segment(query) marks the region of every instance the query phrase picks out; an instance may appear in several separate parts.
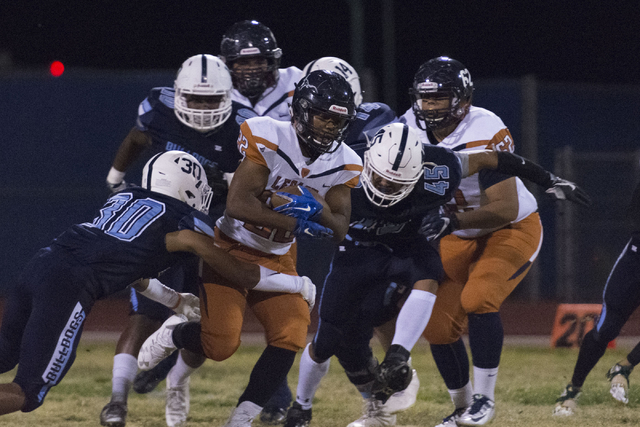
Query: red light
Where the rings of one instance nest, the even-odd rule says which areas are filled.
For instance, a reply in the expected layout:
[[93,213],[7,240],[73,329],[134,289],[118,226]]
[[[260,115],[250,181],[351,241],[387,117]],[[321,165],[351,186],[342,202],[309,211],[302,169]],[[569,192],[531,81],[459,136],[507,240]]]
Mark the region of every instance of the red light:
[[62,62],[58,61],[55,61],[51,63],[50,68],[50,72],[52,76],[57,77],[61,76],[63,74],[64,70],[64,66]]

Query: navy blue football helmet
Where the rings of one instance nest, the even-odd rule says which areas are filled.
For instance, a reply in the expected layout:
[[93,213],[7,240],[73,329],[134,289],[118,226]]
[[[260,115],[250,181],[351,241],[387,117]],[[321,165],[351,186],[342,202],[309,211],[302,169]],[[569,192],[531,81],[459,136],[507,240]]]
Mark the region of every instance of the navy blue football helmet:
[[[470,105],[474,88],[469,72],[463,64],[456,60],[444,56],[432,59],[421,65],[414,77],[413,84],[409,91],[413,111],[416,117],[416,125],[423,130],[434,130],[448,126],[463,119],[467,112]],[[448,97],[450,101],[448,108],[442,109],[422,110],[422,99],[429,97]]]
[[294,128],[302,144],[316,157],[324,153],[335,152],[346,136],[348,127],[355,117],[355,105],[354,96],[351,86],[343,76],[335,72],[326,70],[315,70],[300,80],[295,89],[290,109]]
[[[265,90],[276,85],[279,77],[279,68],[282,51],[277,45],[276,39],[268,27],[254,20],[234,23],[225,33],[221,42],[220,57],[227,65],[232,76],[234,86],[240,93],[248,98],[256,98],[263,94]],[[254,68],[254,67],[234,71],[233,63],[240,59],[253,57],[265,58],[267,62],[267,67]]]

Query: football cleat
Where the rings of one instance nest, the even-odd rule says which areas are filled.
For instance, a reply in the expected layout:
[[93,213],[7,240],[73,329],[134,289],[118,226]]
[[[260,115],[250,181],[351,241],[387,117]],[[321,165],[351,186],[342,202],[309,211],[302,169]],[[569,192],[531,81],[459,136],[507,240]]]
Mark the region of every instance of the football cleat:
[[154,390],[166,377],[171,368],[174,366],[179,352],[174,352],[174,353],[162,361],[154,368],[148,371],[142,371],[138,372],[133,382],[133,390],[139,394],[145,394]]
[[556,401],[557,402],[553,413],[554,416],[569,416],[574,415],[577,408],[577,401],[581,393],[581,392],[572,385],[568,384],[560,396]]
[[155,367],[164,359],[177,350],[172,338],[173,331],[178,324],[187,322],[187,318],[183,315],[173,315],[166,320],[157,331],[154,332],[143,344],[138,355],[138,367],[143,370],[149,370]]
[[101,412],[100,417],[100,425],[108,427],[124,427],[126,424],[127,408],[127,404],[123,402],[115,402],[111,401],[105,406]]
[[616,363],[606,374],[607,379],[611,382],[610,393],[614,399],[621,403],[628,404],[629,376],[633,370],[633,366],[624,366]]
[[183,385],[172,387],[169,378],[167,378],[166,385],[166,403],[165,412],[166,422],[168,427],[181,427],[186,425],[190,406],[189,379],[188,377]]
[[357,420],[347,425],[347,427],[388,427],[396,425],[396,416],[385,411],[383,402],[372,397],[365,400],[364,405],[363,416]]
[[453,413],[443,419],[441,423],[435,426],[436,427],[456,427],[458,426],[457,422],[461,415],[465,412],[465,408],[457,408]]
[[412,369],[412,377],[411,381],[406,389],[402,391],[394,393],[387,401],[384,406],[386,412],[392,414],[406,410],[415,404],[420,385],[420,382],[415,369]]
[[250,427],[254,418],[261,412],[262,408],[258,405],[252,402],[248,401],[243,401],[235,408],[230,417],[223,427]]
[[376,369],[374,373],[375,379],[371,389],[376,399],[385,403],[394,393],[405,390],[412,380],[412,371],[410,361],[410,353],[404,347],[397,345],[391,345],[384,360]]
[[312,409],[303,409],[301,405],[297,402],[294,402],[287,412],[284,427],[308,427],[312,418]]
[[276,425],[283,424],[287,416],[287,411],[292,400],[292,394],[285,379],[267,402],[262,410],[260,414],[260,423],[268,425]]
[[485,425],[493,419],[495,415],[495,402],[481,394],[474,394],[472,403],[458,419],[456,424],[463,426],[472,426]]

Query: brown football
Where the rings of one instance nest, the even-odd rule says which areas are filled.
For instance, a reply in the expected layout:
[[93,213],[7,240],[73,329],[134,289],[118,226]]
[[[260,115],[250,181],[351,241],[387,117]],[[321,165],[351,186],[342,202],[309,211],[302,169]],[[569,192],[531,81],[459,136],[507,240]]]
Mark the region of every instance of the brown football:
[[[297,195],[300,195],[301,193],[299,186],[289,186],[279,189],[277,192],[271,193],[270,198],[266,198],[266,203],[272,208],[274,208],[290,202],[290,199],[280,193],[285,193]],[[316,200],[320,202],[326,208],[328,207],[323,197],[319,195],[317,191],[311,188],[305,187],[309,190]]]

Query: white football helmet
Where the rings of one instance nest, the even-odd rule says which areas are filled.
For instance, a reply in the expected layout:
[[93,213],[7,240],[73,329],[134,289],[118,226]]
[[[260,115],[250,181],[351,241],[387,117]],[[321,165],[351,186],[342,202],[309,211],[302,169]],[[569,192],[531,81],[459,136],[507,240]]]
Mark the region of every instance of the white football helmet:
[[307,76],[311,72],[317,70],[328,70],[336,72],[343,76],[351,86],[354,96],[355,105],[357,107],[361,104],[363,99],[359,75],[351,65],[342,59],[335,57],[322,57],[307,64],[303,70],[303,76]]
[[[377,206],[384,207],[392,206],[408,196],[413,189],[423,173],[423,160],[422,145],[417,130],[401,123],[391,123],[381,128],[375,135],[364,154],[363,171],[361,177],[363,184],[363,188],[368,199]],[[375,183],[380,178],[374,177],[374,173],[379,177],[391,183],[398,184],[399,188],[391,193],[387,190],[376,187]]]
[[208,213],[212,197],[212,191],[208,184],[207,178],[204,169],[195,157],[183,151],[176,150],[160,153],[152,157],[143,168],[142,184],[143,188],[175,198],[204,213]]
[[[232,88],[231,76],[227,67],[222,60],[212,55],[204,54],[198,54],[187,59],[182,65],[178,72],[174,85],[175,92],[174,105],[174,111],[179,120],[184,124],[198,131],[207,132],[221,125],[230,117],[232,108],[231,92]],[[203,109],[189,108],[186,95],[209,96],[216,96],[221,98],[217,109]]]

